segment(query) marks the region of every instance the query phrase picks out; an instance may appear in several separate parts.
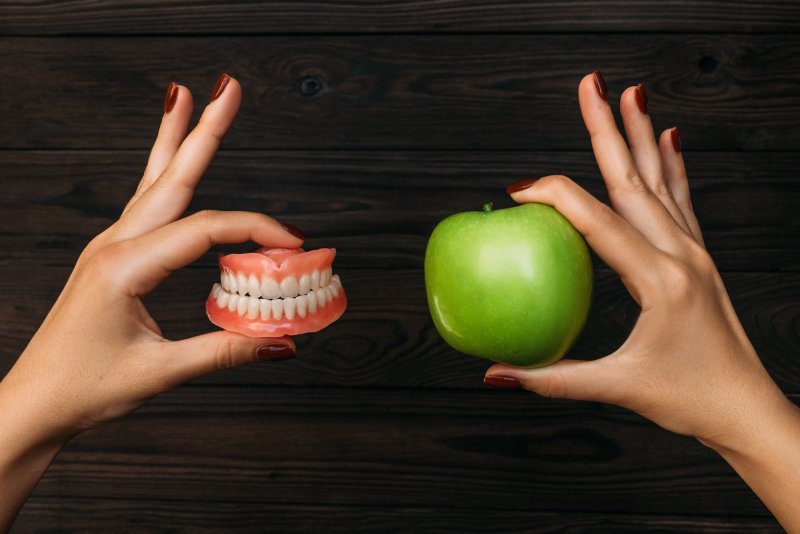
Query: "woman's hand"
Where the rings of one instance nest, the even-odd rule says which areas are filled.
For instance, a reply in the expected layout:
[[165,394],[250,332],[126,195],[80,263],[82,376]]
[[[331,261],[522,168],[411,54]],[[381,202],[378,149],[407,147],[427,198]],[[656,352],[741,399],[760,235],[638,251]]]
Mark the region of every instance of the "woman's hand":
[[257,213],[203,211],[182,219],[198,181],[208,167],[238,111],[242,91],[237,81],[223,74],[197,126],[187,135],[193,104],[189,89],[172,84],[168,90],[162,123],[140,185],[118,221],[91,241],[82,253],[64,289],[33,339],[0,386],[0,531],[7,527],[36,481],[65,441],[81,430],[124,415],[156,395],[200,375],[258,360],[286,359],[294,355],[295,347],[290,338],[260,339],[219,331],[179,341],[167,341],[141,300],[172,272],[196,260],[214,244],[254,241],[262,245],[295,248],[302,244],[302,233]]
[[800,524],[796,495],[800,495],[800,431],[797,408],[788,401],[768,375],[737,318],[719,274],[706,249],[691,204],[677,128],[664,131],[656,142],[642,85],[629,88],[622,94],[620,108],[630,148],[615,125],[602,77],[597,73],[584,77],[579,88],[580,105],[600,170],[606,183],[613,209],[600,202],[565,176],[549,176],[536,181],[517,182],[508,188],[516,202],[540,202],[554,206],[574,224],[601,258],[620,275],[624,284],[641,308],[641,314],[627,341],[614,353],[592,361],[564,360],[544,369],[521,369],[499,364],[489,368],[485,380],[490,385],[510,387],[520,386],[546,396],[605,402],[631,409],[673,432],[693,436],[721,452],[787,526]]

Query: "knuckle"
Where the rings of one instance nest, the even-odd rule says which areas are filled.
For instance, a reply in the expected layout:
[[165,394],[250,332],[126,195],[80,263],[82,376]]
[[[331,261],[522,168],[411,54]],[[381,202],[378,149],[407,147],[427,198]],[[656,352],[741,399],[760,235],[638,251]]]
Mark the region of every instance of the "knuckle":
[[219,370],[226,370],[231,369],[237,366],[236,352],[234,344],[232,340],[228,339],[225,340],[217,346],[215,357],[216,368]]
[[607,181],[607,187],[609,191],[609,194],[625,194],[629,193],[640,194],[648,194],[652,193],[643,178],[636,172],[630,172],[625,175],[618,181]]
[[563,374],[558,370],[554,369],[552,373],[536,388],[538,394],[548,398],[565,398],[568,394],[568,386]]
[[215,223],[219,219],[220,213],[218,210],[212,210],[206,209],[198,212],[191,216],[193,220],[199,226],[204,229],[210,229]]
[[545,188],[551,191],[554,196],[562,196],[566,194],[572,182],[569,178],[563,175],[551,175],[540,179],[539,182],[539,188]]
[[690,266],[679,260],[670,258],[662,268],[660,284],[664,297],[671,302],[684,302],[690,299],[695,292],[697,281],[695,276]]
[[123,263],[122,256],[123,253],[122,248],[118,243],[93,250],[87,260],[88,268],[93,278],[108,281],[116,279],[119,275],[120,269]]
[[667,182],[663,179],[659,179],[654,183],[653,188],[653,193],[660,198],[664,199],[672,197],[672,192]]

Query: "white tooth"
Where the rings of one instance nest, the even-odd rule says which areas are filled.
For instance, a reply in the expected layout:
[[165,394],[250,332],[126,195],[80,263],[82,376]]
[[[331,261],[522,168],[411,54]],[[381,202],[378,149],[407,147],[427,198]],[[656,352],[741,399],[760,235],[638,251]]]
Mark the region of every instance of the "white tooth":
[[321,272],[320,285],[321,287],[325,287],[329,284],[330,280],[330,269],[326,269]]
[[312,272],[310,279],[311,289],[315,290],[319,288],[320,286],[320,271],[316,270]]
[[309,275],[305,274],[299,279],[299,294],[304,295],[308,293],[310,289],[310,285],[311,281]]
[[312,314],[316,313],[317,309],[317,291],[312,291],[307,294],[308,314]]
[[251,297],[257,297],[261,296],[260,285],[259,281],[254,274],[250,274],[248,281],[248,292]]
[[283,301],[280,299],[275,299],[270,301],[271,305],[273,318],[276,320],[280,320],[283,315]]
[[293,276],[288,276],[282,280],[280,284],[281,294],[282,297],[295,297],[298,293],[298,284],[297,279]]
[[307,314],[308,301],[306,295],[300,295],[294,299],[295,301],[297,315],[301,318],[305,318]]
[[319,289],[318,292],[317,303],[320,308],[324,308],[326,306],[327,302],[328,290],[324,287]]
[[296,309],[296,303],[295,298],[287,298],[283,299],[284,309],[284,313],[287,320],[291,320],[294,318]]
[[238,286],[237,279],[234,273],[229,271],[227,275],[228,279],[228,291],[231,293],[237,293],[238,291]]
[[332,298],[335,298],[339,296],[340,287],[338,283],[337,283],[335,279],[332,279],[332,281],[328,288],[332,296]]
[[227,306],[230,296],[231,295],[227,292],[223,291],[218,295],[217,299],[217,303],[220,308],[224,308]]
[[337,275],[333,275],[331,278],[332,282],[338,285],[339,288],[342,288],[340,277],[338,274]]
[[221,271],[220,278],[220,283],[222,287],[226,290],[228,290],[229,286],[227,274],[225,271]]
[[237,281],[237,291],[240,295],[244,295],[247,291],[248,285],[247,279],[243,273],[237,273],[236,277]]
[[235,293],[230,295],[230,297],[228,301],[228,309],[229,311],[233,311],[237,309],[238,303],[240,296]]
[[247,308],[247,318],[252,319],[256,318],[259,314],[259,299],[252,297],[247,300],[249,300]]
[[240,296],[239,300],[237,304],[237,311],[238,315],[243,316],[247,310],[250,299],[250,297]]
[[218,283],[214,283],[212,287],[211,293],[211,297],[216,298],[216,297],[221,289],[221,285]]
[[271,317],[271,301],[266,299],[259,299],[260,314],[261,320],[268,321]]
[[261,281],[261,296],[270,299],[280,298],[281,294],[279,284],[274,279],[267,277],[263,277]]

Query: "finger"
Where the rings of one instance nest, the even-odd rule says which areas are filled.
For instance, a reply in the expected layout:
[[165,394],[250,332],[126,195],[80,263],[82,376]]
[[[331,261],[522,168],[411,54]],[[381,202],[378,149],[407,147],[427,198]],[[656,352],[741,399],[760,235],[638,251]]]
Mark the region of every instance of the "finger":
[[118,278],[131,295],[143,296],[154,288],[172,272],[196,260],[216,244],[244,242],[250,240],[265,246],[288,248],[299,248],[304,241],[275,220],[263,214],[248,212],[229,212],[203,211],[160,228],[145,235],[122,243],[122,258],[118,261],[119,269]]
[[166,168],[174,156],[186,136],[193,107],[192,95],[188,89],[173,82],[168,88],[165,96],[163,117],[157,138],[150,153],[146,169],[135,193],[124,209],[123,214],[128,211],[136,201],[151,185]]
[[[235,119],[241,100],[241,88],[237,81],[224,74],[217,83],[223,85],[221,93],[206,108],[197,125],[186,138],[169,164],[162,174],[131,208],[125,218],[123,237],[130,237],[140,235],[178,219],[188,207],[197,184],[213,159],[222,140]],[[215,89],[215,93],[219,93],[219,89]]]
[[663,131],[659,140],[659,149],[666,180],[674,200],[681,211],[695,240],[704,247],[704,242],[699,224],[693,209],[685,166],[681,151],[681,142],[678,127]]
[[484,380],[488,385],[505,383],[504,387],[515,386],[514,381],[518,382],[522,388],[546,397],[602,402],[619,405],[624,397],[625,381],[614,364],[613,355],[592,361],[562,360],[550,366],[533,369],[520,368],[502,364],[494,365],[487,370]]
[[581,82],[579,89],[579,100],[584,121],[590,134],[595,156],[607,186],[612,204],[617,212],[634,226],[655,245],[666,251],[677,251],[682,247],[678,237],[682,233],[666,209],[652,194],[637,170],[623,138],[618,130],[610,107],[598,90],[594,75],[587,75]]
[[169,387],[174,387],[189,380],[220,370],[230,369],[258,361],[281,361],[293,358],[296,352],[295,342],[288,336],[277,338],[255,338],[224,331],[218,331],[183,340],[170,342],[166,351],[152,351],[153,356],[159,358],[160,368]]
[[663,258],[663,253],[655,247],[636,229],[607,206],[595,198],[577,184],[565,176],[548,176],[533,182],[520,182],[510,185],[508,189],[516,203],[537,202],[550,205],[566,217],[585,238],[592,249],[613,269],[620,275],[638,302],[643,291],[658,284],[658,280],[655,276],[657,263]]
[[690,235],[689,227],[682,213],[670,193],[669,186],[665,181],[661,161],[661,156],[655,138],[651,121],[647,109],[647,101],[646,90],[642,84],[624,90],[620,100],[620,109],[632,156],[637,170],[644,181],[652,192],[672,216],[675,221],[686,234]]

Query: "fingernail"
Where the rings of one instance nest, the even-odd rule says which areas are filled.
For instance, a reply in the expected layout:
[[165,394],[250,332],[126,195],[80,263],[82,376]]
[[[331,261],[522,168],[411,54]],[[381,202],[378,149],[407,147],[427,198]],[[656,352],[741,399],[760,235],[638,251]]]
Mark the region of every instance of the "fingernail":
[[648,101],[645,88],[642,84],[637,84],[635,91],[635,96],[636,102],[640,110],[643,114],[647,114],[647,101]]
[[178,89],[179,87],[175,82],[171,82],[169,86],[165,95],[164,104],[164,114],[169,113],[173,108],[176,102],[179,91]]
[[674,127],[671,132],[671,138],[674,150],[678,153],[682,152],[681,151],[681,141],[679,133],[678,127]]
[[306,235],[298,228],[293,225],[286,223],[281,223],[281,226],[288,232],[294,236],[302,240],[306,240]]
[[211,97],[209,102],[212,102],[218,98],[223,92],[227,85],[230,80],[230,76],[225,73],[223,73],[218,79],[212,91]]
[[484,377],[484,384],[488,385],[495,388],[502,389],[517,389],[521,388],[521,384],[516,378],[501,376],[492,375]]
[[507,193],[510,194],[530,188],[538,179],[527,179],[525,180],[518,181],[509,185],[506,190]]
[[261,346],[256,350],[256,359],[264,361],[279,361],[291,359],[295,356],[295,352],[289,345],[282,343],[274,343]]
[[601,98],[606,101],[608,96],[606,84],[602,75],[599,71],[593,71],[595,86],[598,93]]

